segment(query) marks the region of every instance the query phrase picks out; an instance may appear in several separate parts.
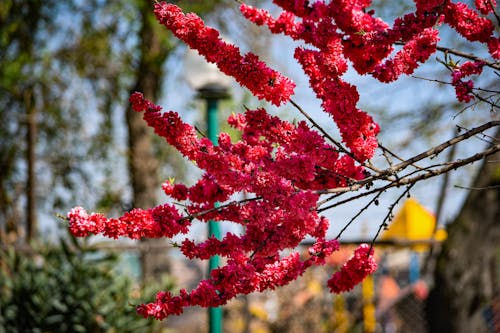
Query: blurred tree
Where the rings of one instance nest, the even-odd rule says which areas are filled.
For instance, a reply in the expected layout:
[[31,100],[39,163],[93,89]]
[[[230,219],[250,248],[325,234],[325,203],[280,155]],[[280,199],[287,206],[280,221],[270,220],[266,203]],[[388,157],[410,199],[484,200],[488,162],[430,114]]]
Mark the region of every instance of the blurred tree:
[[[156,189],[159,181],[158,162],[153,153],[151,130],[147,127],[140,114],[127,107],[126,119],[128,130],[128,165],[133,194],[131,207],[151,208],[157,204]],[[155,23],[153,11],[153,4],[147,1],[138,1],[140,29],[139,34],[139,44],[140,54],[138,64],[135,70],[135,83],[132,91],[140,91],[153,100],[157,99],[162,87],[163,65],[172,47],[166,32]],[[168,264],[165,248],[151,246],[151,248],[141,253],[141,267],[144,280],[154,277],[158,278],[168,267],[161,268]],[[158,245],[165,244],[165,240],[144,240],[151,245]]]
[[[105,2],[97,0],[81,1],[30,1],[8,0],[0,2],[0,170],[0,235],[10,235],[11,241],[24,237],[28,240],[35,238],[38,230],[37,219],[42,214],[54,214],[57,209],[66,210],[74,202],[93,206],[100,210],[121,210],[126,198],[127,174],[119,171],[121,162],[125,162],[127,146],[117,137],[121,124],[125,124],[125,118],[121,112],[127,104],[128,96],[133,87],[144,90],[148,96],[158,96],[162,86],[160,79],[168,52],[174,47],[170,42],[167,33],[155,28],[150,2],[139,0],[125,3]],[[143,132],[144,127],[133,127],[129,118],[130,141],[130,179],[133,191],[132,199],[138,206],[147,207],[155,198],[156,189],[149,191],[153,180],[156,185],[158,180],[158,161],[153,161],[152,151],[161,151],[159,147],[149,148],[149,132]],[[190,1],[193,9],[204,11],[213,10],[218,2]],[[151,176],[140,179],[135,175],[140,164],[152,171]],[[166,153],[156,155],[165,158]],[[110,184],[103,188],[100,183]]]
[[[3,231],[11,232],[12,241],[24,233],[28,242],[37,236],[37,218],[41,212],[53,214],[55,209],[64,207],[66,202],[75,200],[89,202],[89,198],[96,200],[102,193],[90,191],[89,174],[102,168],[97,162],[89,172],[89,164],[101,158],[105,159],[112,132],[111,109],[122,101],[120,85],[127,77],[126,64],[130,62],[130,52],[114,51],[110,43],[120,43],[119,17],[104,24],[95,24],[102,17],[112,18],[105,7],[87,2],[83,6],[73,2],[39,1],[21,1],[13,0],[0,3],[0,100],[2,107],[0,114],[0,163],[2,170],[0,177],[0,220]],[[93,7],[93,15],[83,15]],[[21,226],[21,219],[26,220],[25,226]],[[107,124],[99,128],[98,123]]]
[[[448,235],[438,256],[434,274],[434,287],[430,293],[427,306],[430,332],[481,332],[486,331],[482,310],[500,292],[498,282],[500,278],[497,266],[500,261],[499,253],[500,245],[500,164],[500,152],[485,158],[459,214],[454,221],[447,226]],[[500,130],[495,137],[489,138],[497,143],[500,139]]]
[[[25,195],[27,204],[25,214],[27,238],[32,239],[36,232],[36,226],[35,165],[35,147],[37,127],[37,114],[40,106],[39,99],[40,86],[44,82],[38,82],[34,73],[34,67],[36,60],[33,54],[36,35],[25,22],[29,22],[36,26],[43,20],[42,5],[43,1],[32,1],[25,3],[10,1],[0,3],[0,102],[4,109],[0,114],[0,133],[2,137],[0,144],[0,164],[2,172],[0,174],[0,216],[6,225],[6,231],[18,232],[19,211],[16,205],[20,190],[13,185],[22,181],[18,177],[18,169],[17,160],[23,153],[18,149],[16,143],[21,135],[27,137],[24,152],[26,162]],[[52,6],[51,1],[47,1],[47,6]]]

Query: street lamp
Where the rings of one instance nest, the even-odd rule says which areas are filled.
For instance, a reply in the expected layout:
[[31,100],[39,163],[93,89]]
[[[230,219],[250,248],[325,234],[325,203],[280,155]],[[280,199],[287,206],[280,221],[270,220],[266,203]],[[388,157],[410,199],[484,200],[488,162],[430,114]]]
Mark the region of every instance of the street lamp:
[[[215,64],[211,64],[207,62],[193,50],[189,49],[185,57],[185,78],[189,85],[197,91],[197,98],[206,100],[207,133],[209,140],[215,145],[217,145],[218,129],[217,110],[218,112],[218,102],[222,99],[229,98],[229,92],[230,78],[219,71]],[[222,307],[217,308],[209,307],[209,333],[222,333]],[[221,240],[221,235],[220,226],[214,221],[208,221],[208,237],[213,236]],[[212,256],[209,260],[209,273],[220,265],[220,256]]]

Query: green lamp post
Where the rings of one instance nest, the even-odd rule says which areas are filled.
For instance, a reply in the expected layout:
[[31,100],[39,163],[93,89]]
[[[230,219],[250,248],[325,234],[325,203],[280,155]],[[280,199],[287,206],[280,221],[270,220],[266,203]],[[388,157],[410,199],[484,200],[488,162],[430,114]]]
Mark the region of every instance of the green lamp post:
[[[197,92],[197,97],[206,101],[207,136],[215,146],[218,144],[218,116],[217,118],[219,100],[229,98],[229,91],[230,78],[221,73],[215,65],[208,63],[194,51],[189,50],[185,58],[185,75],[188,82]],[[213,308],[211,306],[208,311],[209,321],[209,333],[222,333],[222,307]],[[214,221],[209,221],[208,226],[208,237],[212,236],[221,239],[221,232],[219,224]],[[220,256],[214,256],[209,259],[209,273],[220,265]]]

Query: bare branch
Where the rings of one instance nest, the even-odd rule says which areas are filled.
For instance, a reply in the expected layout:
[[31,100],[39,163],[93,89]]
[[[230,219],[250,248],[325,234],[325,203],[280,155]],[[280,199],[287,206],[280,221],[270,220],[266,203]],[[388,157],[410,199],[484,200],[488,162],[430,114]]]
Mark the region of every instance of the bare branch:
[[[379,147],[385,152],[386,152],[400,161],[403,162],[406,160],[404,159],[393,152],[379,143]],[[415,164],[412,164],[410,165],[417,169],[422,169],[421,167]],[[391,168],[393,165],[394,164],[391,164]]]
[[[452,85],[452,83],[450,82],[437,79],[433,79],[419,76],[415,75],[411,75],[412,78],[423,80],[425,81],[438,83],[448,85]],[[500,91],[487,89],[483,88],[475,87],[471,89],[478,91],[485,92],[487,92],[497,94],[499,94],[500,92]]]
[[398,203],[404,196],[409,195],[409,193],[411,189],[415,184],[410,184],[407,188],[391,205],[388,209],[389,210],[379,227],[376,234],[372,240],[371,244],[370,245],[370,251],[368,251],[368,254],[370,254],[375,242],[379,235],[382,229],[387,227],[387,221],[388,221],[392,220],[393,216],[393,211],[395,207]]
[[500,70],[500,63],[496,62],[492,62],[487,60],[483,58],[481,58],[473,54],[467,53],[454,49],[453,49],[446,47],[441,46],[437,46],[436,49],[446,54],[452,54],[465,58],[475,61],[479,61],[483,62],[487,66],[497,70]]
[[[496,126],[500,126],[500,121],[491,121],[468,131],[461,135],[446,141],[439,145],[434,147],[398,164],[390,167],[382,171],[348,186],[319,191],[319,194],[350,192],[358,190],[367,184],[370,184],[377,180],[383,179],[388,181],[390,176],[396,175],[401,171],[421,160],[432,157],[437,155],[447,148],[471,137],[488,129]],[[421,171],[426,171],[428,175],[422,179],[425,179],[443,173],[445,168],[438,170],[428,170],[429,167],[424,168],[420,167]],[[392,180],[391,184],[405,185],[409,183],[403,182],[403,178],[408,176],[408,175],[399,178],[401,179]],[[451,164],[457,166],[451,167],[450,169],[463,165],[463,160],[459,160]],[[477,155],[481,155],[485,152],[476,154]],[[499,145],[497,145],[492,148],[493,149]],[[424,175],[418,176],[423,177]],[[450,166],[445,167],[449,168]]]
[[393,173],[405,168],[410,165],[414,164],[416,162],[429,157],[438,155],[441,152],[447,148],[486,130],[493,127],[500,126],[500,121],[491,121],[468,131],[463,134],[449,140],[424,152],[413,157],[391,168],[387,171]]
[[[412,178],[406,178],[408,175],[404,177],[383,186],[378,187],[374,189],[345,199],[317,210],[319,213],[333,208],[354,200],[379,192],[383,192],[390,188],[408,185],[443,174],[447,172],[482,159],[499,151],[500,151],[500,144],[497,144],[486,150],[464,159],[457,160],[453,162],[446,163],[446,166],[440,169],[434,170],[426,170],[426,173],[421,174]],[[355,184],[351,186],[342,188],[331,189],[329,193],[342,192],[351,192],[359,189],[364,186],[359,184]]]
[[343,233],[359,216],[370,206],[374,203],[377,204],[377,201],[380,196],[381,196],[382,192],[378,192],[376,196],[370,200],[370,202],[363,207],[356,215],[352,217],[350,221],[344,226],[335,238],[335,239],[339,239]]
[[454,185],[455,188],[463,189],[468,190],[484,190],[495,189],[500,188],[500,185],[495,185],[484,187],[467,187],[458,185]]

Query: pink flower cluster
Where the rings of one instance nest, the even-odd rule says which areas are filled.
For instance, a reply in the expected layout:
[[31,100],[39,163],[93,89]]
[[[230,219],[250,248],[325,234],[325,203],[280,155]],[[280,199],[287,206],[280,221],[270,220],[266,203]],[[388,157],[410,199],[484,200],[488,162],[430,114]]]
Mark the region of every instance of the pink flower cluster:
[[496,6],[497,5],[496,0],[475,0],[475,5],[478,10],[484,15],[486,15],[494,11]]
[[186,233],[191,222],[186,219],[182,219],[177,210],[173,205],[165,204],[146,210],[138,209],[134,209],[126,213],[122,217],[108,219],[104,215],[95,213],[89,215],[82,207],[75,207],[67,215],[69,222],[69,229],[72,234],[77,237],[85,237],[91,235],[103,234],[103,236],[116,239],[120,237],[127,237],[133,239],[150,238],[171,237],[180,233]]
[[163,2],[155,4],[154,11],[158,21],[170,30],[175,36],[183,41],[190,47],[197,50],[209,62],[217,64],[220,70],[226,74],[233,77],[242,85],[246,87],[257,97],[279,105],[288,101],[293,93],[295,85],[293,81],[274,70],[270,68],[253,53],[241,54],[239,48],[222,40],[218,31],[205,25],[201,18],[192,13],[184,14],[180,8],[172,4]]
[[[217,147],[205,138],[198,138],[194,128],[181,120],[175,112],[162,112],[160,107],[145,99],[141,93],[134,93],[130,98],[133,110],[144,113],[144,118],[156,133],[205,171],[200,180],[191,187],[167,181],[162,187],[166,195],[176,200],[185,202],[185,213],[180,213],[173,205],[165,204],[146,210],[135,209],[118,218],[109,219],[100,214],[88,214],[80,207],[74,208],[68,215],[70,230],[75,236],[98,234],[114,238],[120,237],[141,238],[167,237],[187,233],[194,219],[201,221],[230,221],[246,227],[243,235],[228,233],[220,240],[212,237],[200,243],[185,238],[179,248],[187,258],[207,259],[215,255],[226,257],[226,264],[212,272],[210,278],[201,282],[198,287],[189,292],[182,290],[177,296],[160,291],[155,302],[138,307],[139,314],[162,319],[171,314],[180,314],[187,305],[219,306],[239,294],[270,289],[286,284],[296,278],[312,265],[324,265],[326,257],[340,248],[337,240],[325,240],[329,221],[315,211],[319,197],[315,190],[348,185],[349,180],[363,179],[363,168],[356,165],[350,156],[342,155],[320,135],[301,122],[295,125],[268,114],[264,109],[248,110],[243,114],[234,114],[228,120],[229,124],[242,132],[242,140],[233,144],[226,133],[220,133]],[[316,241],[309,250],[309,257],[302,259],[296,251],[283,258],[283,251],[294,250],[305,237],[314,237]],[[238,193],[245,193],[252,199],[241,202],[230,201]],[[220,209],[214,209],[216,201],[220,203]]]
[[488,18],[479,16],[478,13],[464,3],[453,3],[449,2],[445,8],[444,12],[445,22],[455,29],[461,35],[470,41],[477,41],[487,43],[492,36],[494,25]]
[[397,80],[401,74],[411,75],[419,65],[419,63],[425,62],[436,50],[437,43],[439,39],[437,30],[432,28],[427,28],[415,36],[403,46],[401,50],[397,52],[395,56],[374,67],[373,76],[382,82],[391,82]]
[[[491,20],[486,17],[481,17],[478,12],[474,10],[464,3],[456,3],[447,2],[443,12],[446,23],[456,30],[461,35],[468,40],[474,42],[476,41],[487,44],[490,55],[495,59],[500,59],[500,37],[494,37],[493,35],[495,27]],[[485,15],[493,11],[496,5],[496,0],[476,0],[475,3],[476,7],[481,13]]]
[[362,281],[367,275],[374,273],[377,268],[376,262],[372,255],[373,255],[373,249],[370,249],[370,246],[366,244],[361,244],[355,251],[353,256],[342,266],[341,270],[333,274],[333,276],[329,279],[327,283],[332,293],[339,293],[351,290],[356,285]]
[[[347,59],[351,62],[354,68],[361,74],[369,73],[382,82],[391,82],[396,80],[403,74],[412,74],[420,63],[424,63],[436,50],[439,34],[436,27],[444,22],[452,27],[467,40],[480,42],[486,44],[492,57],[496,59],[500,58],[500,39],[493,36],[494,28],[492,21],[485,17],[481,17],[478,12],[463,3],[453,3],[448,0],[435,0],[431,1],[415,0],[416,6],[415,12],[396,19],[392,27],[381,19],[374,17],[374,11],[366,9],[372,1],[350,0],[314,1],[298,0],[294,1],[274,0],[273,2],[284,10],[276,20],[267,11],[242,4],[240,9],[244,16],[258,25],[267,25],[272,33],[283,33],[297,40],[302,40],[316,48],[312,50],[301,48],[296,49],[295,57],[303,67],[305,72],[310,78],[311,86],[322,101],[324,110],[331,114],[339,127],[344,141],[359,161],[370,158],[376,146],[377,127],[371,118],[356,108],[357,98],[356,88],[343,81],[341,77],[347,69]],[[496,4],[495,0],[476,0],[475,4],[477,9],[485,15],[493,11]],[[402,44],[402,48],[390,57],[395,42]],[[338,97],[346,95],[352,98],[347,103]]]
[[463,81],[462,79],[468,76],[476,74],[477,75],[481,74],[484,64],[483,62],[472,62],[468,61],[460,66],[457,65],[453,70],[451,75],[452,77],[452,84],[455,88],[457,98],[459,101],[467,103],[474,99],[472,92],[474,85],[472,80]]
[[137,312],[145,317],[153,317],[160,320],[172,314],[178,315],[182,313],[184,307],[197,305],[203,307],[224,305],[228,299],[232,298],[239,294],[246,294],[256,291],[261,291],[283,285],[295,279],[304,272],[306,268],[310,266],[311,262],[301,260],[297,252],[277,261],[273,258],[267,259],[261,257],[253,259],[243,256],[233,256],[226,266],[213,270],[211,274],[211,279],[201,281],[197,287],[189,293],[184,288],[175,296],[168,292],[161,291],[157,294],[155,302],[141,305],[137,308]]

